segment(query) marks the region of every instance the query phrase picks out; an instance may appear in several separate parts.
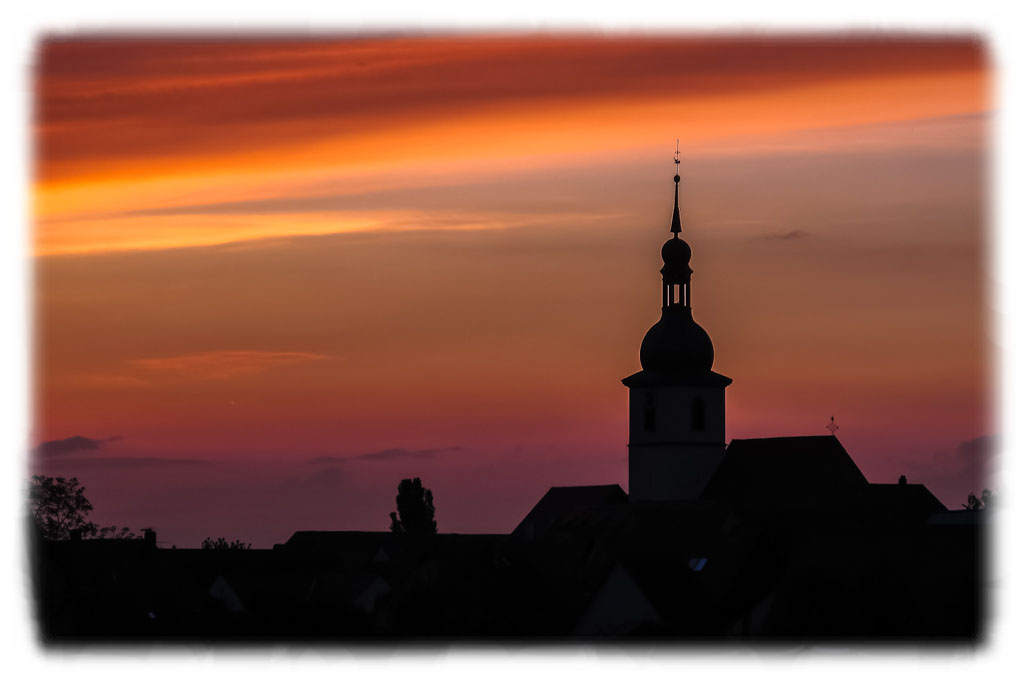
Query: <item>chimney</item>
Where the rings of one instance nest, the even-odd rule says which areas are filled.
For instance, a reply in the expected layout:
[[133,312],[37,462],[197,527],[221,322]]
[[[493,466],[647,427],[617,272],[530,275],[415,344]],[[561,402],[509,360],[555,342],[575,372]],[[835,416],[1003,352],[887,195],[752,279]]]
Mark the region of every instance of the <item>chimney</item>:
[[145,544],[149,547],[156,548],[156,532],[152,529],[144,529],[144,538]]
[[907,478],[904,474],[899,477],[898,484],[902,486],[903,486],[907,485]]

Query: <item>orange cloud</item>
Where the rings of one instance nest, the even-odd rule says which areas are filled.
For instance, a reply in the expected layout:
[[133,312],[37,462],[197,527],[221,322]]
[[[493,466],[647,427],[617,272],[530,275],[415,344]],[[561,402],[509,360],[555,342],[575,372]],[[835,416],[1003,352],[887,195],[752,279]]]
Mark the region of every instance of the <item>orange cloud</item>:
[[620,162],[638,149],[652,150],[679,136],[685,148],[708,152],[741,144],[762,145],[757,138],[811,130],[986,111],[983,51],[975,41],[812,39],[770,41],[628,37],[623,39],[506,37],[502,38],[408,38],[336,41],[47,41],[40,54],[37,95],[37,254],[124,249],[166,248],[272,236],[380,228],[380,216],[350,216],[332,228],[253,216],[243,227],[224,219],[175,223],[113,219],[107,214],[180,205],[322,194],[326,189],[346,193],[462,182],[533,169]]

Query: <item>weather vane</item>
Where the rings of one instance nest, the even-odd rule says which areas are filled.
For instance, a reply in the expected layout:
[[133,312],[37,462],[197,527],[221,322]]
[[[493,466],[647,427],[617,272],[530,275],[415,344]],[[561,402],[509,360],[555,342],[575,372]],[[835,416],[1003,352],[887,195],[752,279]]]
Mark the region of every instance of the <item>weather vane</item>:
[[836,431],[840,428],[835,421],[834,416],[830,416],[830,421],[826,427],[827,430],[834,436]]
[[678,169],[680,162],[679,139],[677,139],[677,143],[674,158],[674,162],[676,166],[676,175],[678,175]]

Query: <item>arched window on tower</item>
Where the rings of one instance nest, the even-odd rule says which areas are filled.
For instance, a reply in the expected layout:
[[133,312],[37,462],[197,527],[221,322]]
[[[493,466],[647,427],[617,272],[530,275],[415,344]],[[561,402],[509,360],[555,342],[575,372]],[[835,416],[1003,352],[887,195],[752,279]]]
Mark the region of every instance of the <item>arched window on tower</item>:
[[697,398],[693,401],[691,410],[692,424],[692,429],[695,431],[704,431],[706,423],[706,408],[704,400],[701,398]]
[[654,392],[649,391],[645,394],[644,405],[644,431],[651,432],[656,431],[656,405]]

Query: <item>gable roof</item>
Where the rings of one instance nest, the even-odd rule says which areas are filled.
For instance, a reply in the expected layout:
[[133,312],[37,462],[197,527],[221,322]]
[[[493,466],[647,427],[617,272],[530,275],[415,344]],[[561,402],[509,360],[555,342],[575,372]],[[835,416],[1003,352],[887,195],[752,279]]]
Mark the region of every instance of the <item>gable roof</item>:
[[866,491],[869,483],[835,436],[801,436],[753,439],[734,439],[728,446],[724,459],[705,489],[702,498],[727,500],[740,507],[803,510],[841,507],[857,499]]
[[907,519],[917,521],[925,521],[934,513],[948,512],[947,508],[922,484],[869,484],[864,501],[871,509]]
[[659,553],[664,551],[667,539],[671,539],[671,547],[686,548],[687,553],[716,542],[738,523],[729,508],[714,501],[688,501],[645,501],[599,507],[579,508],[560,517],[550,527],[551,532],[599,538],[611,548],[630,553],[643,553],[654,547]]
[[604,506],[628,503],[628,497],[618,484],[611,485],[563,487],[551,487],[513,531],[511,535],[530,538],[543,533],[557,520],[581,508],[593,506]]
[[296,551],[316,553],[347,552],[361,552],[372,556],[382,546],[394,544],[398,539],[395,533],[388,531],[381,532],[365,531],[295,531],[286,543],[279,545],[280,549],[291,551]]

